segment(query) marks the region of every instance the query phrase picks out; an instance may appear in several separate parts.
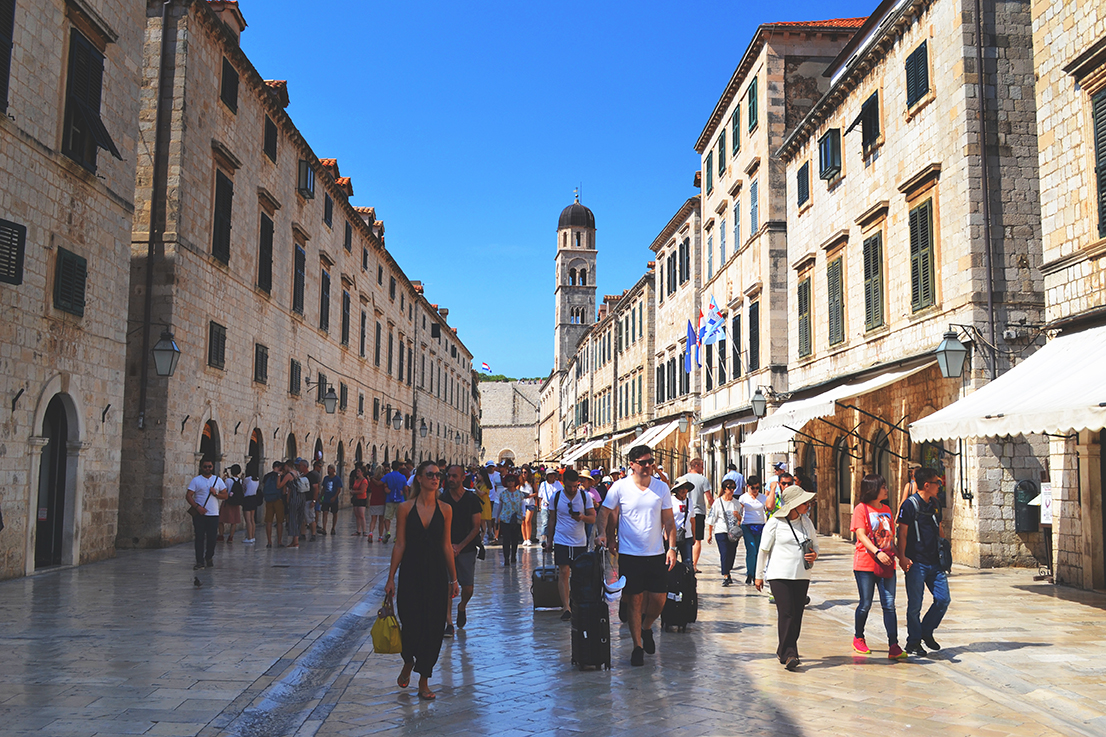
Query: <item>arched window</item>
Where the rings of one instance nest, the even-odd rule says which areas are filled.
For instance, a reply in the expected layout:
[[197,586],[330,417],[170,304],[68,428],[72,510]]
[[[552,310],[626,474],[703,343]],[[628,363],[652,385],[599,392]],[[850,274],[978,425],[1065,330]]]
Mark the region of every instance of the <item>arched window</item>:
[[575,247],[580,249],[581,245],[581,235],[578,231],[574,234],[575,238]]
[[569,269],[569,285],[576,285],[577,277],[577,272],[575,268]]
[[581,269],[579,273],[579,286],[587,286],[587,269]]

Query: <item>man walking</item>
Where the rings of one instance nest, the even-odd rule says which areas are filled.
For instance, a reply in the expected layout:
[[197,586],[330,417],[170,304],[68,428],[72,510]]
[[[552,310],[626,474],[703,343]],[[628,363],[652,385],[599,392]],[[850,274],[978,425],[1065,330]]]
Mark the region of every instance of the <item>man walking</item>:
[[331,535],[335,534],[338,506],[338,498],[343,485],[341,477],[337,475],[335,466],[330,464],[327,468],[327,474],[323,479],[320,485],[319,505],[321,516],[321,527],[317,533],[325,536],[327,532],[327,520],[328,514],[333,514],[330,531]]
[[[614,484],[608,492],[598,516],[596,546],[607,546],[607,517],[613,515],[612,522],[617,524],[617,549],[611,549],[619,554],[619,571],[627,579],[623,594],[629,602],[628,623],[633,643],[631,666],[644,666],[644,654],[654,654],[656,649],[651,627],[662,611],[668,591],[667,574],[677,561],[676,536],[672,497],[668,485],[653,477],[654,455],[649,446],[639,445],[630,449],[628,456],[631,467],[630,475]],[[664,551],[664,542],[667,538],[668,550]]]
[[550,514],[550,506],[557,492],[562,491],[564,487],[558,479],[558,473],[554,470],[549,470],[546,474],[545,480],[541,484],[538,491],[539,519],[537,534],[541,542],[543,549],[549,549],[552,544],[547,535],[547,531]]
[[386,544],[390,539],[390,523],[395,518],[399,505],[406,500],[407,477],[402,471],[402,462],[396,460],[391,463],[392,470],[381,478],[388,490],[386,497],[383,524],[384,536],[381,542]]
[[[467,604],[474,593],[474,576],[477,551],[477,539],[481,526],[481,502],[478,496],[464,487],[465,470],[461,465],[452,465],[447,468],[446,487],[440,497],[442,502],[450,505],[452,509],[451,536],[457,579],[461,592],[461,600],[458,606],[456,621],[457,628],[464,628],[467,621]],[[454,633],[452,598],[448,592],[443,592],[449,599],[445,636],[452,637]]]
[[[310,531],[310,542],[316,541],[317,519],[317,514],[319,507],[320,489],[323,476],[322,469],[324,463],[320,460],[315,460],[310,471],[305,474],[308,481],[308,490],[306,494],[305,511],[305,522]],[[305,527],[305,537],[307,531]]]
[[730,463],[727,466],[727,472],[723,478],[723,481],[732,480],[735,482],[736,486],[734,497],[739,498],[744,492],[746,482],[744,477],[738,470],[736,464]]
[[595,513],[592,501],[580,488],[579,473],[572,469],[568,469],[564,471],[564,490],[555,494],[550,510],[549,535],[553,542],[554,562],[559,568],[559,577],[558,581],[562,605],[561,621],[572,621],[569,593],[570,566],[574,558],[587,551],[587,535],[585,525],[593,523],[595,519]]
[[187,488],[185,497],[192,510],[195,539],[195,570],[214,567],[213,559],[219,523],[219,500],[225,500],[228,496],[225,482],[213,473],[214,465],[211,460],[203,460],[200,465],[200,474],[192,479]]
[[[898,549],[900,561],[906,575],[908,633],[905,651],[912,656],[924,657],[928,654],[925,648],[935,651],[940,650],[940,645],[934,640],[934,633],[946,612],[951,600],[946,573],[940,567],[938,548],[940,538],[944,536],[940,527],[941,511],[937,498],[941,485],[937,472],[925,467],[916,469],[914,476],[918,491],[902,502],[898,516]],[[930,590],[933,601],[924,618],[920,618],[925,588]]]
[[702,458],[693,458],[689,464],[689,473],[682,477],[684,482],[689,482],[693,485],[688,495],[692,510],[694,525],[693,561],[695,572],[699,572],[698,565],[705,533],[706,517],[713,503],[712,489],[709,480],[703,475],[704,463]]
[[272,547],[273,528],[275,523],[277,542],[279,547],[283,547],[283,537],[285,517],[285,504],[279,483],[284,464],[277,460],[272,467],[272,471],[265,476],[262,482],[262,491],[265,508],[265,514],[264,518],[268,548]]

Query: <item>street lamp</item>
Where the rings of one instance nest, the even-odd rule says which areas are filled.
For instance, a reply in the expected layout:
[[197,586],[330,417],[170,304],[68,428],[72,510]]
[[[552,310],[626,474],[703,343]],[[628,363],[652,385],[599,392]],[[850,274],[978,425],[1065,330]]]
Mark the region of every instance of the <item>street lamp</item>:
[[762,418],[766,415],[767,409],[767,400],[760,387],[758,387],[751,400],[752,411],[755,417]]
[[641,425],[637,425],[635,429],[635,437],[640,437],[645,431],[645,427]]
[[688,429],[689,423],[688,419],[686,415],[680,417],[678,422],[679,432],[684,435]]
[[173,334],[168,330],[163,330],[159,340],[155,345],[152,350],[157,375],[163,377],[171,377],[175,371],[181,352],[174,340]]
[[943,334],[943,339],[935,352],[941,374],[945,378],[957,378],[961,376],[968,352],[968,348],[960,342],[955,331],[949,330]]
[[397,410],[393,415],[392,421],[391,423],[394,429],[398,430],[402,427],[403,419],[401,413]]
[[324,408],[327,414],[334,414],[336,410],[338,398],[332,386],[328,388],[323,397]]
[[419,428],[419,433],[421,438],[425,438],[428,433],[428,428],[424,418]]

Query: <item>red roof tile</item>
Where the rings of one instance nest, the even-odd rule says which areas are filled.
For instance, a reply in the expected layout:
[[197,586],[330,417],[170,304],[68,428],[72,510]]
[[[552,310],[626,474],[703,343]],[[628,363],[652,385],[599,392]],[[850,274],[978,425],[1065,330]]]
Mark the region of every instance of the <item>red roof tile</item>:
[[782,26],[823,27],[846,28],[859,28],[867,19],[867,17],[859,18],[846,18],[812,21],[787,21],[770,23],[765,25]]
[[289,98],[286,80],[265,80],[265,84],[269,87],[277,97],[283,107],[287,108],[289,104]]

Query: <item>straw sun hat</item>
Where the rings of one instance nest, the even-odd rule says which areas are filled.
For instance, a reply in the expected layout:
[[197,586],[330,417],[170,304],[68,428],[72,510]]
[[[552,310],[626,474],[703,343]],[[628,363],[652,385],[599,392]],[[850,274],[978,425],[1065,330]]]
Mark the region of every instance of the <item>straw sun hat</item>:
[[795,509],[799,506],[814,499],[816,495],[815,492],[805,490],[795,485],[784,488],[779,492],[782,498],[781,507],[775,512],[773,516],[786,517]]

